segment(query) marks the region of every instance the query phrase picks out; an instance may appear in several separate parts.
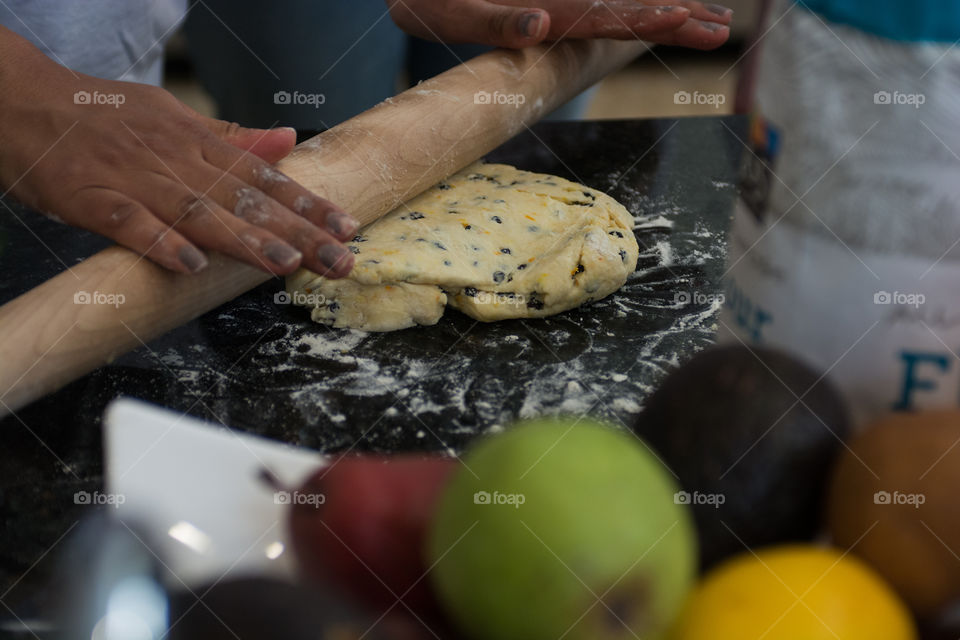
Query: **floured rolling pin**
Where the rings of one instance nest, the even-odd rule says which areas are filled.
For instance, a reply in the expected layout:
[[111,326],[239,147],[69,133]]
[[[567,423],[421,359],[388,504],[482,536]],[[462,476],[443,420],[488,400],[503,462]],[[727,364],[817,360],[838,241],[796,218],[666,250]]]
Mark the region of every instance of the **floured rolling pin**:
[[[277,167],[296,181],[342,207],[365,225],[484,155],[567,100],[639,55],[646,46],[638,41],[591,40],[542,45],[520,51],[498,50],[479,56],[417,86],[297,146]],[[0,308],[0,416],[15,410],[131,350],[264,282],[271,276],[226,257],[211,254],[209,267],[197,275],[174,274],[124,248],[108,248]],[[113,294],[124,303],[118,306],[74,304],[74,294],[81,291]],[[523,99],[501,99],[509,94],[522,95]]]

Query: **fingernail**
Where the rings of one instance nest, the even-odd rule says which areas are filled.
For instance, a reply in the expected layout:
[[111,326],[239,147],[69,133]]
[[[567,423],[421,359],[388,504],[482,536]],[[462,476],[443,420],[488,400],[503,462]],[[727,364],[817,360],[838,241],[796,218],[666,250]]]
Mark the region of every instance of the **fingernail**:
[[705,8],[712,13],[719,16],[726,16],[733,13],[730,8],[720,5],[716,4],[706,4]]
[[178,251],[178,256],[181,263],[192,273],[196,273],[202,270],[208,265],[208,261],[204,254],[196,248],[190,245],[185,245]]
[[539,32],[541,21],[541,16],[540,12],[529,12],[521,15],[519,21],[520,30],[524,35],[526,37],[535,37]]
[[343,212],[332,212],[326,218],[326,226],[331,232],[339,236],[353,236],[359,227],[359,222],[349,215]]
[[726,26],[715,22],[704,21],[700,21],[701,26],[708,31],[715,32],[722,28],[726,28]]
[[301,253],[292,247],[284,243],[271,242],[265,245],[263,251],[264,255],[271,261],[278,265],[285,267],[299,262],[302,257]]
[[672,5],[666,6],[658,6],[655,8],[661,12],[668,13],[676,11],[679,7]]
[[292,132],[296,136],[297,132],[295,128],[291,127],[280,127],[275,130],[284,131]]
[[330,270],[337,270],[342,265],[346,263],[352,256],[350,252],[341,246],[328,244],[321,247],[317,252],[317,259]]

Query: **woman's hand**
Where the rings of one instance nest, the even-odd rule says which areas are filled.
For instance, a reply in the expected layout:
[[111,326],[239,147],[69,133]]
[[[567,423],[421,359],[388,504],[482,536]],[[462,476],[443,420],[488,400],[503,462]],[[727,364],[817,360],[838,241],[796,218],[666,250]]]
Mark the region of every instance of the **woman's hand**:
[[654,43],[708,50],[718,47],[728,39],[732,11],[722,6],[689,0],[607,0],[603,2],[592,0],[405,0],[401,2],[387,0],[393,20],[406,32],[425,39],[452,43],[467,42],[514,48],[528,47],[547,40],[595,38],[640,39]]
[[287,274],[301,266],[331,277],[342,277],[352,269],[353,255],[340,243],[352,238],[359,225],[352,217],[273,169],[271,165],[287,155],[296,143],[293,129],[255,130],[200,116],[160,88],[132,83],[106,81],[75,73],[51,61],[26,41],[0,27],[0,77],[4,90],[0,96],[0,186],[27,205],[71,224],[103,234],[172,270],[187,273],[201,271],[208,263],[200,249],[216,250],[273,274]]

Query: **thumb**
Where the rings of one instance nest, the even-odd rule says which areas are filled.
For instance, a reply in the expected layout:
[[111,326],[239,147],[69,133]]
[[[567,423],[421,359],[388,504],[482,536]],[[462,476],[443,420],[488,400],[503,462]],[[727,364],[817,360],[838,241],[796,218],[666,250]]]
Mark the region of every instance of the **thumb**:
[[236,147],[254,154],[270,164],[274,164],[289,154],[296,143],[296,131],[289,127],[285,127],[274,129],[259,129],[242,127],[237,124],[203,116],[199,116],[199,120],[220,139]]
[[499,5],[484,0],[465,3],[457,18],[464,27],[459,40],[517,49],[537,44],[545,38],[550,28],[550,16],[547,11],[533,8],[529,9]]

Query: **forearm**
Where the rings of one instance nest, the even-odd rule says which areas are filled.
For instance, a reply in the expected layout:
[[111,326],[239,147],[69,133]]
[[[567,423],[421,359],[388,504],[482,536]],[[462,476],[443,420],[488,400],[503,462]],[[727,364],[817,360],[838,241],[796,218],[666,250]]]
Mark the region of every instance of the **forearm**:
[[8,28],[0,26],[0,115],[0,163],[7,158],[12,136],[29,135],[22,128],[25,118],[37,115],[29,113],[45,110],[52,106],[60,106],[60,94],[66,95],[66,101],[72,101],[73,92],[79,88],[80,76],[52,60],[31,42]]
[[16,89],[20,87],[24,81],[23,79],[30,76],[30,69],[34,68],[39,64],[50,63],[49,59],[34,45],[30,41],[4,26],[0,25],[0,84],[4,89],[4,93],[10,93],[11,88]]
[[[0,136],[0,189],[7,191],[24,178],[24,171],[37,160],[42,149],[32,149],[31,137],[40,138],[45,129],[62,123],[61,108],[75,89],[71,84],[75,78],[70,71],[52,61],[29,41],[8,28],[0,26]],[[39,205],[37,201],[23,193],[15,192],[15,196],[32,205]],[[67,97],[62,101],[57,98],[60,92]]]

